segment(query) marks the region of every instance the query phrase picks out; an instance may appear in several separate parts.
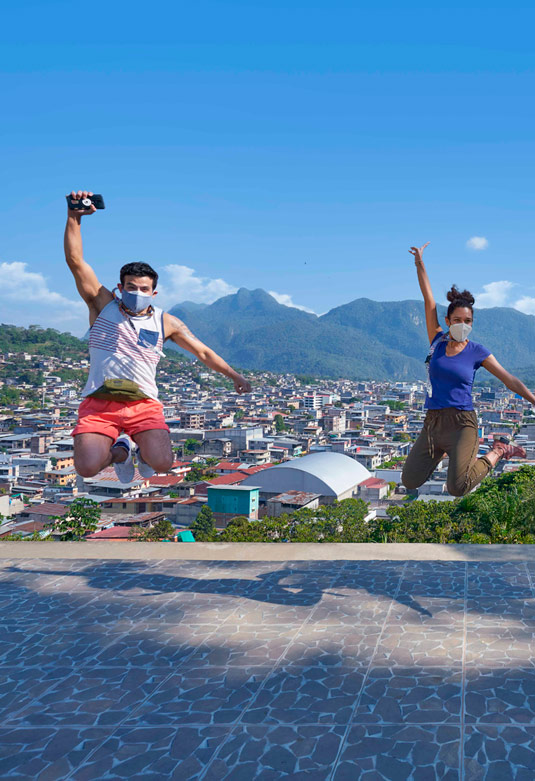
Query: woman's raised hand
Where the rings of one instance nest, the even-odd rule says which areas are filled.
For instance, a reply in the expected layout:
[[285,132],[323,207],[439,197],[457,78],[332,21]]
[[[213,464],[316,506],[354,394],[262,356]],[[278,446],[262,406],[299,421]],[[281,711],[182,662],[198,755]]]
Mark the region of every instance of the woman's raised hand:
[[431,242],[427,242],[427,243],[420,247],[412,247],[407,251],[411,254],[415,257],[415,264],[422,263],[423,261],[423,253],[425,249],[429,244]]

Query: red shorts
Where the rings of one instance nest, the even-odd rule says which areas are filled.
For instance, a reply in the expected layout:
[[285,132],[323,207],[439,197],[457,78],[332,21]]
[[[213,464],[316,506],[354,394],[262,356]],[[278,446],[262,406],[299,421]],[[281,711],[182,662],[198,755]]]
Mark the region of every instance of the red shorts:
[[122,432],[131,436],[147,430],[160,429],[169,430],[164,418],[162,404],[154,399],[145,399],[138,401],[114,401],[103,399],[88,397],[80,404],[77,424],[72,433],[73,436],[84,433],[96,433],[108,436],[115,441]]

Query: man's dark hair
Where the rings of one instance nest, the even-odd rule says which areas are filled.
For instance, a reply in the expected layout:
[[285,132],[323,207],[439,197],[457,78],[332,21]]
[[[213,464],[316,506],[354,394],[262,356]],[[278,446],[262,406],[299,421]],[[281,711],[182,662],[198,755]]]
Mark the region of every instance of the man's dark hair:
[[158,275],[149,264],[142,262],[132,262],[124,265],[120,270],[120,281],[123,286],[124,282],[126,276],[130,276],[141,277],[145,276],[152,279],[152,289],[155,291],[158,279]]

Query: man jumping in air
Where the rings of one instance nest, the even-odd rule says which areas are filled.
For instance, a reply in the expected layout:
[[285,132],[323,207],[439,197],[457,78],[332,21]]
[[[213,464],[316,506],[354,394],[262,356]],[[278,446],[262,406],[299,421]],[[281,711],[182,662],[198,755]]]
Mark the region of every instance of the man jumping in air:
[[[76,426],[73,432],[75,469],[81,476],[91,477],[112,463],[121,483],[128,483],[134,479],[135,459],[141,476],[149,477],[156,472],[167,472],[172,468],[173,458],[168,427],[165,422],[155,380],[156,370],[165,340],[169,339],[190,352],[207,366],[231,379],[238,394],[251,391],[250,383],[191,333],[184,323],[154,305],[158,275],[148,264],[139,262],[125,264],[120,271],[119,297],[100,283],[93,269],[83,258],[81,231],[81,217],[95,213],[96,209],[93,204],[84,211],[68,210],[64,241],[66,261],[74,277],[79,294],[88,306],[90,327],[89,347],[90,355],[90,369]],[[93,193],[85,191],[71,192],[73,199],[87,198]]]

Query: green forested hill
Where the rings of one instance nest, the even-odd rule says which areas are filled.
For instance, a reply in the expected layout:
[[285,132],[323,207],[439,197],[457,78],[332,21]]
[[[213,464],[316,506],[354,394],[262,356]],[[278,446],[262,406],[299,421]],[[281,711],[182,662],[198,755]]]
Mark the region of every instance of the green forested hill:
[[[369,331],[377,339],[409,357],[414,357],[421,361],[425,359],[428,347],[423,301],[378,302],[367,299],[358,299],[350,303],[332,310],[319,319]],[[507,369],[527,379],[534,376],[533,346],[535,342],[535,317],[510,308],[488,308],[474,311],[474,326],[470,339],[484,344]],[[446,307],[437,305],[440,324],[445,328]]]
[[[185,322],[195,334],[232,364],[246,369],[307,374],[319,377],[345,377],[353,379],[403,380],[425,378],[424,361],[428,350],[423,304],[419,301],[379,302],[361,298],[319,316],[282,305],[265,291],[240,289],[236,294],[223,297],[210,305],[179,304],[170,311]],[[506,368],[531,385],[535,385],[535,356],[531,353],[535,340],[535,317],[506,308],[476,310],[474,328],[471,338],[484,344]],[[87,358],[87,342],[53,329],[25,328],[2,325],[0,329],[0,352],[26,352],[74,359]],[[172,360],[185,360],[168,342],[165,348]],[[439,305],[439,318],[444,325],[445,308]],[[492,377],[480,369],[478,380]]]
[[79,359],[88,358],[87,344],[71,334],[63,333],[51,328],[45,329],[35,326],[27,328],[0,324],[0,352],[24,352],[32,354],[48,355],[52,357]]
[[[88,359],[89,355],[87,340],[76,337],[69,333],[60,332],[52,328],[44,329],[37,326],[26,328],[10,325],[0,324],[0,353],[12,352],[17,353],[23,352],[31,354],[58,358],[62,360],[76,360]],[[167,358],[175,362],[184,362],[184,357],[176,351],[167,352]]]
[[[186,322],[196,335],[222,354],[230,362],[250,369],[305,373],[328,377],[346,377],[356,379],[413,379],[425,377],[424,361],[428,350],[423,303],[419,301],[378,302],[363,298],[338,307],[319,317],[281,304],[263,290],[252,291],[241,289],[235,294],[224,297],[205,307],[176,306],[170,311]],[[535,374],[531,346],[535,341],[535,317],[508,308],[476,310],[472,338],[485,344],[505,367],[529,381]],[[444,326],[445,307],[439,306],[439,318]],[[482,369],[477,376],[482,379],[485,373]]]
[[193,310],[176,306],[170,311],[185,322],[197,336],[223,355],[230,362],[248,369],[281,372],[307,373],[327,377],[346,377],[368,379],[387,377],[409,378],[419,376],[421,372],[420,362],[413,358],[408,358],[368,333],[280,304],[263,290],[250,291],[242,289],[235,294],[224,297],[209,306]]

